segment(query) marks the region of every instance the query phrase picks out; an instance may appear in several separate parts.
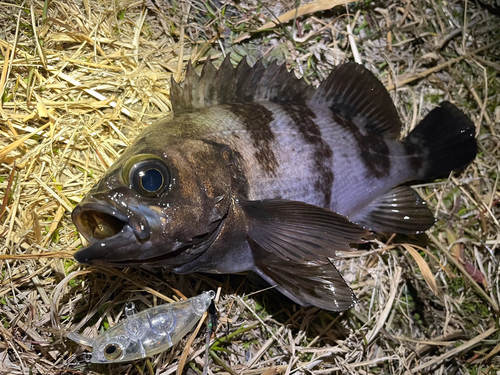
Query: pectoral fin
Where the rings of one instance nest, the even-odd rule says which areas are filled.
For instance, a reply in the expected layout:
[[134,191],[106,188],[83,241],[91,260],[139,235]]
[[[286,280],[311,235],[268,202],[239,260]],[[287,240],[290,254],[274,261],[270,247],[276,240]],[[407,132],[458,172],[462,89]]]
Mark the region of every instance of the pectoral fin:
[[266,251],[275,255],[284,260],[291,260],[301,263],[316,261],[325,262],[327,257],[335,257],[335,250],[347,251],[350,243],[361,243],[370,236],[370,232],[362,227],[351,222],[345,217],[323,208],[297,201],[277,200],[264,200],[260,201],[240,201],[241,206],[246,214],[248,238]]
[[337,269],[327,258],[325,261],[313,261],[305,263],[301,263],[290,260],[284,260],[266,251],[256,249],[256,273],[282,293],[295,302],[303,306],[308,306],[312,305],[331,311],[343,311],[348,309],[358,302],[351,288],[346,283]]

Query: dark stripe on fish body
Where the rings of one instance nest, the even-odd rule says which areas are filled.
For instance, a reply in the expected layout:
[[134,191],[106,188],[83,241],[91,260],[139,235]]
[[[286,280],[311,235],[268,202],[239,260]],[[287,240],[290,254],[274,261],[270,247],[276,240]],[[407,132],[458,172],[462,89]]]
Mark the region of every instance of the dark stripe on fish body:
[[282,107],[290,117],[297,128],[302,137],[306,142],[314,147],[314,151],[313,155],[317,178],[314,186],[316,190],[325,197],[325,207],[329,207],[331,203],[332,187],[334,179],[334,175],[332,170],[333,158],[333,152],[329,144],[323,140],[320,128],[315,121],[316,115],[310,108],[304,105],[298,106],[286,103],[281,103]]
[[391,163],[389,156],[389,149],[384,138],[370,133],[366,130],[367,134],[363,134],[358,126],[351,120],[351,116],[344,113],[340,114],[338,110],[339,109],[331,108],[333,121],[343,128],[351,133],[355,138],[361,159],[367,170],[367,177],[374,177],[380,179],[390,175]]
[[274,118],[272,112],[263,106],[255,103],[249,104],[240,103],[236,104],[228,104],[231,111],[242,121],[245,128],[250,134],[255,151],[254,155],[262,168],[265,171],[271,176],[275,177],[279,164],[272,147],[275,136],[271,128],[271,124]]

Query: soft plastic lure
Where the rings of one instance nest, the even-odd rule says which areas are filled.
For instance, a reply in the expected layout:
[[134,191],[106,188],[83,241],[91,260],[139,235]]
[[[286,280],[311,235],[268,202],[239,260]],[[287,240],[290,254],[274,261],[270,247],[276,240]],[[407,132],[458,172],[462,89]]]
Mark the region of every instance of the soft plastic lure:
[[126,319],[95,338],[90,338],[74,332],[67,333],[68,338],[80,344],[91,346],[93,350],[90,361],[94,363],[111,363],[132,361],[157,354],[171,347],[188,333],[208,308],[216,292],[210,291],[197,296],[177,302],[153,307],[136,314],[133,305],[125,308]]

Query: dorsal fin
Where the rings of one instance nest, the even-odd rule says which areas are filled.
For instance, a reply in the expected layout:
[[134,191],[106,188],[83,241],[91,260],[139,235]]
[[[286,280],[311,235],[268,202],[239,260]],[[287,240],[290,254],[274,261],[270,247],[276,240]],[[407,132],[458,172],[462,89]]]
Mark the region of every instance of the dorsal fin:
[[287,102],[304,102],[311,94],[312,88],[305,82],[295,76],[293,72],[288,72],[285,65],[278,66],[275,62],[265,67],[260,59],[253,67],[249,66],[245,58],[234,68],[227,56],[218,70],[213,65],[208,58],[204,65],[200,76],[197,75],[191,63],[188,63],[185,79],[182,83],[177,83],[172,77],[171,98],[174,115],[194,109],[233,102],[237,103],[262,101]]
[[401,125],[397,111],[388,92],[381,82],[368,70],[361,65],[350,62],[336,67],[330,74],[327,79],[323,81],[307,102],[311,107],[328,107],[334,112],[344,116],[358,127],[367,129],[370,133],[396,140],[400,136]]
[[284,63],[279,66],[274,62],[265,67],[260,59],[253,67],[249,66],[245,58],[234,68],[228,55],[217,70],[208,58],[199,77],[190,62],[188,65],[185,78],[182,83],[177,83],[172,77],[171,96],[174,115],[194,109],[228,103],[238,103],[264,101],[298,103],[306,103],[311,107],[327,107],[336,113],[343,116],[357,126],[377,135],[395,139],[399,137],[401,126],[397,112],[388,92],[379,80],[369,71],[362,66],[355,63],[348,63],[336,67],[329,76],[316,90],[302,79],[298,79],[293,72],[288,72]]

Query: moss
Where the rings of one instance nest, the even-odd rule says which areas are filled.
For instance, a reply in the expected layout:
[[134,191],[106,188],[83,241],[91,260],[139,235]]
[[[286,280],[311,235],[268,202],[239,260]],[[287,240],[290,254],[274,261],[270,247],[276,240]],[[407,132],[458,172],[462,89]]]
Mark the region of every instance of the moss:
[[117,18],[120,20],[124,20],[125,18],[125,9],[120,10],[117,14]]
[[438,94],[427,94],[423,97],[425,98],[424,101],[427,102],[437,105],[443,101],[443,99],[442,95]]

